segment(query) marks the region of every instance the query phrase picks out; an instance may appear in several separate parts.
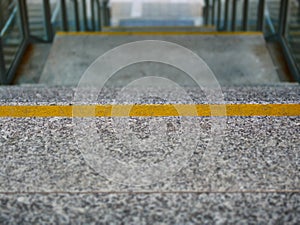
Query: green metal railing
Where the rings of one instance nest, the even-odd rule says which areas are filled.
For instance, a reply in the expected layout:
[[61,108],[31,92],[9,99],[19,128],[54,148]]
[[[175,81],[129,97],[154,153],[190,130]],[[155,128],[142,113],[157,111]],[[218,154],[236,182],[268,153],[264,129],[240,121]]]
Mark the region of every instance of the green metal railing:
[[[293,51],[290,46],[290,41],[289,24],[289,19],[291,8],[291,4],[292,0],[284,0],[272,1],[269,6],[267,0],[259,0],[255,1],[243,0],[225,0],[224,4],[219,0],[205,0],[204,21],[205,25],[215,25],[218,31],[262,31],[267,41],[273,41],[279,43],[291,74],[296,81],[300,82],[300,55],[299,53],[298,65]],[[275,16],[275,20],[272,20],[268,9],[275,6],[278,11]],[[256,9],[256,18],[250,18],[249,11],[250,6]],[[299,32],[300,30],[300,5],[298,5],[298,13],[297,18],[299,25]],[[300,32],[299,35],[299,44],[298,48],[300,48]]]
[[[52,42],[56,30],[69,31],[101,31],[103,26],[110,26],[110,12],[108,4],[109,0],[90,0],[91,16],[88,18],[87,14],[88,0],[58,0],[55,6],[51,5],[49,0],[42,0],[43,18],[44,34],[40,36],[32,35],[28,18],[27,0],[15,0],[15,8],[9,19],[1,31],[0,42],[0,80],[1,84],[10,84],[12,81],[17,68],[28,44],[34,42]],[[299,67],[289,43],[290,39],[290,35],[288,27],[288,22],[291,0],[278,0],[278,14],[270,16],[268,5],[268,0],[259,0],[255,1],[243,0],[205,0],[204,16],[204,24],[209,25],[214,25],[218,31],[259,31],[263,32],[267,41],[275,41],[279,43],[281,47],[291,73],[296,81],[300,82]],[[20,41],[12,63],[8,65],[5,52],[5,48],[8,43],[10,38],[9,33],[16,26],[20,27]],[[250,10],[252,12],[254,7],[255,16],[249,14]],[[300,39],[300,31],[299,33],[299,41]]]
[[[27,48],[30,43],[43,42],[52,42],[56,30],[68,31],[72,30],[77,31],[101,31],[104,25],[108,26],[110,23],[110,15],[107,0],[91,0],[91,18],[87,19],[87,4],[86,0],[70,0],[68,6],[66,0],[57,0],[56,5],[51,5],[49,0],[41,0],[42,19],[43,33],[37,35],[32,33],[29,20],[30,18],[28,6],[28,2],[25,0],[15,0],[13,11],[0,32],[0,84],[11,84],[14,78],[16,71]],[[73,17],[69,16],[68,13],[70,11],[69,6],[74,8]],[[6,50],[13,51],[9,56],[6,54]],[[15,37],[16,30],[19,30],[18,38]],[[83,9],[80,13],[79,9]],[[14,37],[11,36],[13,32]]]
[[[16,0],[15,3],[15,8],[7,21],[0,34],[0,80],[1,84],[10,84],[13,80],[18,66],[29,43],[29,31],[27,18],[26,3],[22,0]],[[6,58],[5,50],[12,46],[16,48],[14,52],[12,61],[8,62]],[[13,32],[18,37],[14,37],[14,42],[11,42],[11,37]]]
[[[265,0],[260,0],[254,3],[247,0],[225,0],[225,2],[219,0],[205,0],[204,19],[204,24],[209,25],[216,25],[216,28],[221,31],[234,31],[238,30],[245,31],[249,30],[249,8],[250,4],[257,4],[256,8],[257,12],[257,15],[255,19],[256,26],[254,29],[258,31],[262,31],[264,26],[264,22]],[[238,29],[237,25],[237,21],[241,21]],[[241,18],[238,19],[239,14]],[[240,11],[237,10],[240,9]]]

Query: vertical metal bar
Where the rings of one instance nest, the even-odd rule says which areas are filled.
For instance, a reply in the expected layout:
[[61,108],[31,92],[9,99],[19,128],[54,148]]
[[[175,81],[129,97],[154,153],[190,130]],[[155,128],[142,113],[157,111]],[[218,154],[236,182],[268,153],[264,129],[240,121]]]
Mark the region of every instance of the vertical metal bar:
[[223,29],[226,30],[228,29],[228,20],[229,6],[229,0],[225,0],[225,7],[224,12],[225,10],[224,15],[224,25]]
[[6,80],[6,84],[11,84],[15,76],[15,74],[19,65],[20,65],[22,58],[23,57],[26,50],[28,46],[29,42],[29,40],[23,40],[21,44],[20,43],[19,48],[9,69],[8,71],[7,69]]
[[221,11],[222,7],[221,9],[222,5],[220,4],[222,4],[221,0],[217,0],[219,1],[216,3],[218,3],[217,10],[217,30],[220,30],[221,28],[220,24],[221,26]]
[[102,3],[103,17],[103,22],[104,26],[107,26],[107,22],[108,24],[107,19],[107,15],[106,4],[106,0],[103,0]]
[[54,32],[53,34],[53,29],[51,21],[51,8],[49,0],[43,0],[44,20],[45,24],[45,28],[47,41],[51,42],[53,40]]
[[97,10],[97,16],[98,26],[98,30],[101,31],[102,29],[102,22],[101,15],[102,17],[101,9],[101,5],[100,0],[96,0]]
[[104,14],[105,22],[105,26],[110,26],[110,10],[108,6],[109,4],[109,0],[104,0]]
[[231,27],[231,31],[235,31],[236,21],[236,16],[237,4],[237,0],[233,0],[232,11],[232,16]]
[[5,84],[9,84],[11,83],[13,79],[18,66],[25,51],[28,45],[30,38],[30,33],[28,19],[27,4],[26,6],[27,2],[26,0],[16,0],[20,18],[20,25],[22,33],[22,40],[17,51],[13,61],[9,69],[7,68],[6,68],[5,64],[2,41],[0,37],[0,41],[0,71],[0,82]]
[[287,62],[288,67],[293,77],[296,81],[300,83],[300,77],[299,70],[296,63],[295,58],[293,56],[286,40],[283,36],[280,36],[279,38],[279,42],[281,46],[283,53],[284,56]]
[[278,34],[282,36],[285,36],[287,30],[288,14],[289,4],[289,0],[281,0],[280,6],[279,17]]
[[80,26],[79,11],[78,2],[77,0],[73,0],[74,4],[74,11],[75,27],[76,31],[80,31]]
[[248,0],[244,0],[243,9],[243,14],[242,29],[243,31],[247,31],[248,27],[248,10],[249,2]]
[[297,67],[295,59],[292,54],[287,42],[286,35],[288,27],[288,19],[289,5],[290,1],[288,0],[281,0],[280,4],[279,17],[278,29],[277,31],[279,42],[282,48],[283,52],[284,55],[288,65],[288,67],[291,73],[297,82],[298,81],[300,84],[300,80],[299,67]]
[[6,70],[5,65],[4,54],[2,40],[1,35],[0,38],[0,84],[6,84],[6,79],[7,81],[6,74]]
[[82,0],[82,6],[83,24],[85,32],[87,29],[88,31],[88,22],[87,15],[86,4],[86,0]]
[[209,6],[210,0],[205,0],[205,6],[203,14],[204,12],[204,24],[207,25],[209,24]]
[[95,19],[95,4],[94,0],[91,0],[91,26],[92,26],[91,28],[94,32],[96,28]]
[[215,0],[212,0],[212,4],[211,19],[211,24],[214,25],[215,23]]
[[300,13],[300,9],[299,0],[298,2],[298,8],[297,12],[298,10],[297,15],[297,23],[299,21]]
[[300,12],[300,5],[299,4],[300,2],[298,0],[298,4],[297,17],[297,22],[299,22]]
[[61,5],[62,21],[62,27],[63,31],[68,31],[68,20],[67,11],[66,2],[65,0],[61,0]]
[[28,19],[28,17],[27,4],[26,6],[27,1],[25,0],[18,0],[18,7],[20,15],[21,24],[21,28],[23,36],[23,38],[27,41],[29,40],[30,34]]
[[[107,26],[110,26],[111,24],[111,13],[110,8],[108,3],[107,6],[107,23],[108,21]],[[109,0],[108,1],[109,3]]]
[[259,0],[258,7],[257,22],[257,31],[263,31],[264,25],[264,14],[265,4],[265,0]]

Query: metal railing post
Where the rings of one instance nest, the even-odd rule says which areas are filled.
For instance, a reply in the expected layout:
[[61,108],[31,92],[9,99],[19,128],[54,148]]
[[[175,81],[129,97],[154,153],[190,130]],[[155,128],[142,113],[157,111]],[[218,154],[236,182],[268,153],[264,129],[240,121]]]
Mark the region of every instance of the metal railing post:
[[103,4],[104,10],[104,22],[105,26],[110,26],[110,10],[108,6],[109,2],[109,0],[104,0]]
[[95,0],[91,0],[91,27],[92,31],[95,31],[96,30],[95,15]]
[[212,4],[211,17],[211,25],[215,25],[215,0],[212,0]]
[[287,29],[286,30],[288,19],[288,14],[289,4],[289,0],[281,0],[280,6],[279,19],[278,30],[278,34],[282,36],[285,36]]
[[30,34],[29,24],[28,19],[27,4],[26,6],[27,1],[25,0],[18,0],[18,7],[20,15],[21,24],[21,28],[23,36],[23,37],[25,40],[29,40]]
[[290,47],[287,42],[286,36],[288,24],[289,2],[290,4],[289,0],[281,0],[280,7],[279,17],[279,21],[277,33],[277,37],[283,51],[283,54],[287,62],[288,67],[295,80],[300,83],[300,77],[299,68],[296,63],[295,59],[290,48]]
[[50,42],[52,41],[54,36],[53,29],[51,21],[51,9],[49,0],[43,0],[44,5],[43,3],[44,16],[45,26],[47,41]]
[[259,0],[258,6],[257,21],[257,31],[263,31],[264,27],[264,16],[265,4],[265,0]]
[[6,84],[6,71],[5,64],[4,55],[2,42],[2,38],[0,35],[0,84]]
[[97,16],[98,26],[98,30],[101,31],[102,29],[102,18],[101,5],[100,0],[96,0],[97,10]]
[[204,12],[204,24],[207,25],[209,24],[209,0],[205,0],[205,6],[203,14]]
[[225,0],[225,4],[224,15],[224,25],[223,30],[227,30],[228,28],[228,20],[229,6],[229,0]]
[[62,27],[63,31],[68,31],[68,20],[67,11],[66,2],[65,0],[61,0],[61,7],[62,23]]
[[82,8],[83,22],[84,29],[85,31],[88,30],[88,24],[87,13],[86,4],[86,0],[82,0]]
[[221,26],[221,16],[222,4],[221,0],[217,0],[218,5],[217,8],[217,30],[220,30]]
[[249,0],[244,0],[243,9],[243,14],[242,29],[243,31],[247,31],[248,29],[248,12]]
[[237,0],[233,0],[232,13],[231,29],[231,31],[235,31],[236,19],[237,2]]
[[80,31],[80,23],[79,12],[78,1],[76,0],[72,1],[74,2],[74,13],[75,27],[76,31]]

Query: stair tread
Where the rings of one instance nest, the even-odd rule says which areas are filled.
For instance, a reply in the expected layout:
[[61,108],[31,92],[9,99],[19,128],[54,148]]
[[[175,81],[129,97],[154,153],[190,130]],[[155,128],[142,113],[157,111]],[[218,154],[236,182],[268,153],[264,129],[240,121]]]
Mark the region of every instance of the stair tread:
[[[279,84],[259,85],[253,85],[249,86],[245,85],[235,86],[226,86],[222,87],[222,92],[227,103],[288,103],[299,102],[300,90],[300,85],[296,83],[277,83]],[[0,105],[7,104],[31,104],[35,105],[52,103],[50,104],[68,105],[72,103],[76,91],[76,87],[53,87],[42,84],[26,84],[22,86],[0,86]],[[203,99],[204,92],[199,92],[199,88],[191,87],[186,87],[189,94],[193,97],[193,101],[200,104],[207,103],[207,100]],[[111,104],[110,96],[115,96],[122,88],[114,87],[109,89],[104,88],[103,96],[107,95],[107,98],[100,98],[98,103],[107,104]],[[131,94],[126,101],[129,103],[136,103],[136,97],[134,94],[136,90],[145,94],[149,91],[137,88],[127,93]],[[151,99],[150,101],[154,104],[162,104],[161,99]],[[153,93],[159,94],[163,90],[157,90],[149,88]],[[87,93],[94,93],[98,90],[90,90],[86,89]],[[170,93],[172,93],[169,89]]]
[[[68,85],[77,84],[82,74],[95,59],[101,55],[125,42],[127,43],[139,40],[157,40],[176,43],[189,49],[203,58],[215,73],[218,80],[222,84],[240,84],[244,82],[248,84],[253,82],[262,83],[275,83],[280,81],[276,74],[276,70],[268,51],[263,36],[259,33],[239,33],[235,34],[231,33],[206,32],[200,33],[196,33],[192,32],[188,34],[183,32],[173,33],[136,33],[132,32],[116,33],[112,32],[108,33],[89,33],[77,35],[76,33],[57,34],[53,44],[41,78],[41,83],[56,85]],[[189,79],[183,79],[181,72],[161,67],[157,65],[151,67],[152,69],[152,75],[158,73],[162,73],[169,78],[171,76],[183,85],[192,85]],[[128,68],[125,73],[131,73],[134,77],[134,69],[145,72],[145,74],[150,75],[150,64],[147,63]],[[249,66],[247,71],[241,62],[242,58]],[[80,47],[84,41],[86,43],[84,49]],[[83,53],[85,55],[84,64],[82,57]],[[115,84],[125,81],[121,79]],[[260,62],[265,62],[258,64],[257,62],[258,57]],[[259,56],[257,53],[259,48]],[[226,69],[223,68],[226,64]]]
[[[297,193],[292,194],[283,192],[281,193],[214,193],[185,193],[180,194],[172,193],[133,193],[130,194],[126,193],[95,193],[69,194],[65,193],[55,194],[37,194],[1,195],[7,205],[3,211],[4,223],[8,217],[11,223],[17,224],[22,219],[39,223],[43,223],[46,217],[48,221],[63,221],[68,220],[69,223],[76,224],[74,223],[87,224],[96,221],[100,224],[114,224],[122,218],[122,222],[129,224],[141,223],[146,220],[148,224],[155,224],[158,218],[162,224],[212,224],[216,222],[222,222],[230,224],[237,224],[243,221],[249,222],[251,216],[251,222],[255,224],[265,222],[275,223],[280,220],[284,224],[290,223],[293,224],[298,224],[298,214],[297,210],[300,199],[300,195]],[[205,216],[199,216],[199,212],[205,212]],[[24,207],[26,207],[26,213],[24,213]],[[15,214],[23,216],[16,217]],[[74,211],[76,205],[76,214]],[[50,207],[51,213],[48,212]],[[38,208],[38,212],[34,208]],[[89,214],[88,218],[85,214]],[[222,220],[220,217],[222,213]]]
[[[80,144],[87,134],[95,147],[100,148],[99,142],[103,144],[105,149],[109,146],[108,154],[112,154],[121,161],[126,160],[132,160],[137,156],[124,154],[128,152],[127,146],[134,146],[134,141],[122,138],[127,137],[126,132],[119,137],[122,147],[111,139],[116,136],[108,131],[110,125],[125,120],[126,124],[134,127],[137,134],[144,134],[141,124],[151,121],[152,125],[160,127],[153,136],[160,135],[164,137],[164,129],[165,123],[172,124],[176,132],[180,125],[188,128],[189,135],[185,135],[183,140],[180,135],[186,134],[184,130],[178,136],[185,146],[189,146],[188,150],[180,145],[177,151],[188,151],[192,149],[195,154],[191,155],[187,164],[177,173],[166,180],[160,181],[158,185],[145,185],[134,188],[138,191],[191,191],[208,190],[214,192],[231,191],[282,190],[296,190],[299,186],[297,165],[298,161],[299,139],[299,127],[300,117],[253,116],[247,117],[229,117],[219,117],[214,119],[226,127],[218,126],[222,131],[222,145],[218,147],[214,146],[206,150],[207,142],[212,141],[211,127],[213,123],[209,117],[178,117],[112,118],[93,118],[97,121],[87,119],[77,120],[71,117],[36,117],[22,118],[0,117],[2,130],[1,143],[5,147],[0,157],[4,162],[3,166],[11,169],[3,170],[8,179],[1,181],[0,188],[4,191],[20,191],[24,189],[31,192],[44,191],[103,191],[132,191],[132,187],[120,186],[117,178],[108,177],[104,170],[96,169],[98,176],[88,164],[88,159],[82,158],[85,152]],[[59,97],[64,104],[69,105],[68,99],[72,99],[75,89],[40,87],[34,88],[30,87],[0,87],[1,105],[32,105],[31,100],[42,105],[55,105],[59,103]],[[224,87],[223,90],[227,104],[236,104],[245,103],[244,97],[251,103],[255,105],[253,98],[264,99],[274,103],[280,99],[281,103],[299,103],[300,85],[287,85],[244,87]],[[126,101],[120,100],[120,104],[126,104],[132,103],[145,105],[150,103],[175,104],[174,100],[168,100],[162,103],[162,99],[142,97],[138,99],[136,90],[131,89],[126,94]],[[171,89],[160,90],[156,88],[152,90],[141,89],[141,96],[150,94],[168,97],[174,94]],[[199,89],[187,89],[188,94],[196,101],[205,103],[206,95]],[[121,89],[108,89],[99,95],[99,105],[107,101],[110,95],[113,99]],[[158,138],[150,142],[155,145],[150,152],[156,152],[160,145],[166,149],[174,142]],[[94,134],[90,134],[87,126],[91,121],[97,123]],[[22,166],[22,171],[26,169],[26,173],[20,173],[20,169],[13,166],[17,164]],[[21,184],[18,179],[13,179],[20,176],[24,180]],[[185,104],[180,94],[180,103]],[[94,90],[88,89],[86,93],[89,94]],[[123,130],[120,126],[113,131]],[[194,134],[199,140],[195,143]],[[203,174],[208,178],[203,180]],[[179,154],[175,161],[180,159]],[[113,164],[117,170],[118,165]],[[111,182],[108,178],[115,179]],[[85,132],[81,137],[81,131]],[[153,156],[149,156],[150,162]],[[264,100],[263,105],[267,107]],[[229,174],[233,175],[228,179]]]

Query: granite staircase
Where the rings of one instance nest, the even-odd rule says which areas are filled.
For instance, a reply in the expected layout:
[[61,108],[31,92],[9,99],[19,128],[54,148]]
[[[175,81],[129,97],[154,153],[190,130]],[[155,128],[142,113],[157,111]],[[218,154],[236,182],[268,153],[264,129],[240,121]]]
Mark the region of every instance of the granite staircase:
[[[300,118],[300,85],[295,83],[281,83],[261,33],[242,34],[158,33],[118,32],[89,34],[63,33],[57,34],[38,84],[0,87],[0,222],[5,224],[24,223],[56,223],[62,224],[79,223],[152,224],[189,224],[266,223],[299,224],[300,180],[299,174]],[[177,43],[199,55],[212,70],[219,84],[223,99],[213,100],[188,75],[170,66],[151,62],[140,63],[126,67],[116,73],[101,89],[93,88],[78,89],[78,85],[84,73],[95,60],[109,50],[126,43],[151,39]],[[183,105],[188,113],[191,104],[199,106],[198,115],[178,115],[169,106]],[[106,113],[111,105],[122,107],[133,106],[130,116]],[[224,104],[227,113],[216,116],[205,112],[205,107],[215,104]],[[90,111],[75,111],[78,105],[97,108],[97,114],[84,114]],[[132,82],[149,75],[157,78],[131,86]],[[166,79],[171,80],[183,88],[166,85]],[[164,51],[160,54],[171,58],[177,56]],[[147,169],[146,165],[154,165],[152,172]],[[130,57],[131,52],[127,52],[123,57]]]
[[[104,28],[104,32],[57,33],[43,67],[42,71],[33,67],[23,73],[37,73],[34,82],[12,86],[0,86],[0,224],[39,224],[43,223],[58,224],[231,224],[239,223],[252,224],[300,224],[300,218],[300,88],[299,84],[282,82],[279,72],[280,68],[273,60],[262,33],[256,32],[234,33],[219,33],[214,31],[215,27],[147,27],[114,27]],[[122,67],[101,85],[99,76],[106,67],[97,67],[97,59],[106,53],[123,45],[147,40],[173,44],[189,51],[190,55],[200,57],[204,65],[198,75],[210,71],[218,88],[204,85],[207,80],[202,79],[197,83],[190,75],[173,65],[147,60]],[[172,52],[160,49],[158,57],[188,64],[190,60]],[[118,54],[119,58],[111,58],[105,65],[114,65],[132,56],[136,49]],[[35,35],[42,35],[41,23],[31,19],[31,28]],[[81,85],[87,71],[95,72],[87,84]],[[13,54],[14,48],[5,47],[6,54]],[[184,67],[193,71],[198,65]],[[41,53],[31,60],[40,61]],[[158,46],[148,49],[150,55]],[[30,12],[38,17],[40,12]],[[32,10],[40,8],[35,5]]]

